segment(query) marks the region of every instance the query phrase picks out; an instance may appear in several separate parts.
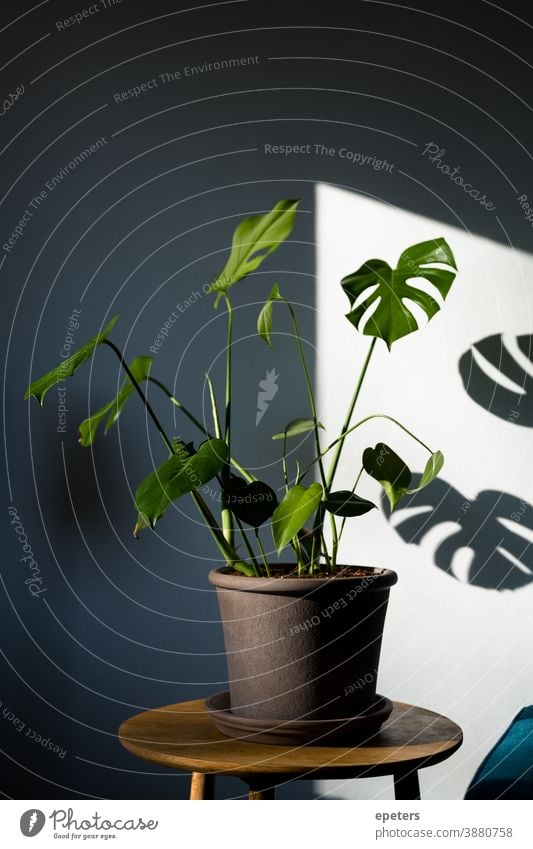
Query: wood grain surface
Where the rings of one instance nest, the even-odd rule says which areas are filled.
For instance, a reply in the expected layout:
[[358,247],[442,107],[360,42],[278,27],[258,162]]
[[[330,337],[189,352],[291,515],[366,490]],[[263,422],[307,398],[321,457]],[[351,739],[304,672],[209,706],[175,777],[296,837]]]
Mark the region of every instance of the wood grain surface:
[[272,746],[237,740],[223,736],[206,713],[203,699],[171,705],[141,713],[125,721],[119,729],[119,739],[123,746],[133,754],[151,763],[188,772],[234,775],[247,779],[264,773],[288,776],[337,777],[341,775],[356,777],[399,773],[438,763],[451,755],[462,744],[462,732],[459,726],[444,716],[416,706],[395,702],[393,713],[376,736],[353,747],[307,746],[296,747]]

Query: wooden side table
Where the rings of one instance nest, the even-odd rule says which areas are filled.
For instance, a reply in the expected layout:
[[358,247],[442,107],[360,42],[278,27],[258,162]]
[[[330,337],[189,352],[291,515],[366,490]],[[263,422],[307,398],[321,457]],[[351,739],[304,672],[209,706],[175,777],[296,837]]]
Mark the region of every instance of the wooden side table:
[[420,798],[418,770],[445,760],[459,748],[462,742],[462,732],[459,726],[445,717],[419,707],[395,702],[392,714],[376,736],[356,747],[304,746],[298,747],[272,746],[228,738],[220,733],[206,712],[203,699],[175,704],[141,713],[125,721],[119,728],[119,739],[124,747],[139,758],[155,764],[192,773],[190,799],[214,799],[216,775],[238,776],[249,785],[249,800],[275,799],[275,784],[297,778],[327,779],[356,778],[393,775],[396,800],[415,800]]

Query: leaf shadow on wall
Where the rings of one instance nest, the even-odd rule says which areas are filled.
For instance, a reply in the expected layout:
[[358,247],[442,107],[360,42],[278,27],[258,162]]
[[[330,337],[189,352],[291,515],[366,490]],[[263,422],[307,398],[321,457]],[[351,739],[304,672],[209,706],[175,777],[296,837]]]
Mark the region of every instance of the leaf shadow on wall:
[[[418,545],[436,526],[447,526],[448,534],[437,544],[434,554],[435,565],[456,579],[481,588],[500,590],[515,590],[525,586],[533,581],[533,509],[532,505],[511,494],[492,490],[483,490],[473,501],[439,478],[426,489],[402,503],[389,520],[404,542]],[[471,551],[471,559],[465,572],[458,570],[454,561],[458,552],[465,549]]]
[[533,335],[527,334],[514,337],[506,334],[494,334],[474,343],[471,348],[462,355],[459,361],[459,369],[465,390],[471,399],[495,416],[525,427],[533,427]]

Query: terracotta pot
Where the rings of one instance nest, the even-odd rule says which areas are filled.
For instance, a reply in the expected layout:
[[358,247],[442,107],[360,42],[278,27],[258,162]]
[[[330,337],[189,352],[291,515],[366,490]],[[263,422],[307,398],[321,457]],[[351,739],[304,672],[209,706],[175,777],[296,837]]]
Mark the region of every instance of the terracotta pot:
[[349,718],[372,710],[377,703],[376,684],[383,629],[390,588],[397,580],[396,573],[388,569],[365,568],[363,577],[306,578],[253,578],[232,574],[223,568],[210,571],[209,580],[216,588],[223,626],[229,676],[231,712],[236,716],[262,720],[287,721]]

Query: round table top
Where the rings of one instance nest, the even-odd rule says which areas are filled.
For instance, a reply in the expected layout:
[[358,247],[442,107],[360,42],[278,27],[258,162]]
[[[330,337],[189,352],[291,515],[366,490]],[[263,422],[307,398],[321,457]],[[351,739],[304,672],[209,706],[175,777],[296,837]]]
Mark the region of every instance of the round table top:
[[352,747],[340,746],[273,746],[229,738],[220,733],[207,713],[203,699],[175,704],[138,714],[122,723],[119,730],[119,739],[123,746],[133,754],[151,763],[184,771],[246,776],[269,773],[298,776],[310,773],[336,777],[343,773],[350,776],[391,774],[402,769],[415,769],[437,763],[449,757],[462,744],[462,732],[459,726],[442,715],[416,706],[395,702],[393,712],[378,734],[364,744]]

